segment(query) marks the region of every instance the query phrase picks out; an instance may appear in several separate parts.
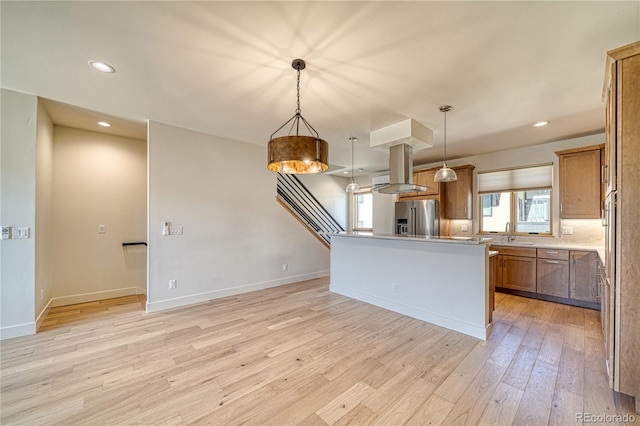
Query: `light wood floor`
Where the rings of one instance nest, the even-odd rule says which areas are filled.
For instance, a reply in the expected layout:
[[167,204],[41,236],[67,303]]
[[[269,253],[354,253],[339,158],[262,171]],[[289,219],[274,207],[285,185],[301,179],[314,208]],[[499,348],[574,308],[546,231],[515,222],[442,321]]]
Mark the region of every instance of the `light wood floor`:
[[486,342],[328,292],[328,279],[319,279],[247,294],[160,313],[146,314],[136,296],[53,309],[38,335],[1,342],[1,423],[30,425],[177,424],[323,425],[362,424],[398,425],[457,424],[576,424],[576,414],[609,415],[633,413],[633,399],[608,390],[598,312],[498,293],[493,332]]

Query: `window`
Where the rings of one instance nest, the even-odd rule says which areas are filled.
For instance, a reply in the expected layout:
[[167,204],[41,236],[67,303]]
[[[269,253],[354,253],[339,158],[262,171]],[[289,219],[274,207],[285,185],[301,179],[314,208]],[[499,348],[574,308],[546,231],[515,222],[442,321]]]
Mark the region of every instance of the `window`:
[[353,230],[366,231],[372,231],[373,227],[372,221],[373,213],[373,195],[371,189],[354,193],[354,218],[353,216],[354,223]]
[[509,223],[514,234],[527,235],[551,235],[551,207],[552,165],[538,166],[489,172],[478,172],[478,182],[479,204],[481,211],[479,218],[479,227],[480,233],[492,233],[505,234]]

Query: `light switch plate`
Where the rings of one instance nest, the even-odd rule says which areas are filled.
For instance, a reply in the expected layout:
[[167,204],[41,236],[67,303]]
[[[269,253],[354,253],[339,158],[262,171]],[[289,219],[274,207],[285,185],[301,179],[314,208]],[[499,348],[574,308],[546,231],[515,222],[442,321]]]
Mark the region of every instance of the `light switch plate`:
[[28,227],[13,227],[12,231],[12,235],[11,238],[14,239],[28,239],[30,235],[30,228]]
[[6,239],[10,239],[11,237],[11,227],[3,227],[5,226],[1,227],[1,235],[0,239],[4,240]]
[[182,235],[183,233],[183,227],[178,225],[173,225],[171,226],[170,227],[170,235]]

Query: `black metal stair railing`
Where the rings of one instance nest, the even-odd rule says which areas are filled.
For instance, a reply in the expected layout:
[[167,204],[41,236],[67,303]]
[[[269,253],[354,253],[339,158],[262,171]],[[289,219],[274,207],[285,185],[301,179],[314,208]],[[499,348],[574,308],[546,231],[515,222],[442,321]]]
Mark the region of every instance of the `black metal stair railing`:
[[331,243],[330,234],[344,231],[344,229],[318,201],[295,175],[278,173],[277,180],[277,200],[285,207],[322,242],[328,247]]

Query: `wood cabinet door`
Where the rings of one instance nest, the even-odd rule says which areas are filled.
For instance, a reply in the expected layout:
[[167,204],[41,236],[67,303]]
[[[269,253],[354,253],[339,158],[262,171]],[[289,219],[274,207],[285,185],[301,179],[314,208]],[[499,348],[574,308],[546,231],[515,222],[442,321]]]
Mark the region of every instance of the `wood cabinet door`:
[[531,292],[536,292],[536,257],[527,257],[503,255],[502,282],[502,286],[507,288]]
[[596,219],[601,217],[601,171],[600,166],[601,154],[600,149],[591,149],[589,150],[559,154],[559,178],[560,218],[587,219]]
[[597,259],[594,252],[586,251],[572,251],[570,253],[571,264],[570,283],[570,298],[590,302],[598,302]]
[[472,219],[472,206],[473,166],[462,166],[464,167],[453,168],[459,178],[455,181],[445,183],[445,201],[446,205],[445,214],[447,219]]
[[537,293],[567,298],[569,295],[569,261],[565,260],[555,260],[538,258],[537,261]]
[[616,96],[615,96],[617,84],[617,63],[612,61],[610,73],[611,79],[607,88],[606,118],[605,131],[606,136],[605,149],[605,159],[602,172],[603,172],[602,179],[605,187],[604,191],[605,195],[617,189],[617,175],[616,171],[617,163],[617,137]]
[[428,190],[418,192],[419,195],[438,195],[439,193],[440,183],[434,181],[434,179],[437,169],[430,169],[428,170],[422,170],[417,172],[417,176],[415,177],[414,182],[420,185],[426,186]]
[[413,183],[427,187],[427,191],[416,191],[398,194],[398,199],[401,200],[423,199],[428,196],[430,197],[439,195],[441,183],[434,182],[434,176],[438,169],[431,169],[427,170],[414,171],[413,175]]
[[490,263],[490,278],[491,284],[494,288],[497,287],[502,287],[502,255],[496,255],[489,258]]

